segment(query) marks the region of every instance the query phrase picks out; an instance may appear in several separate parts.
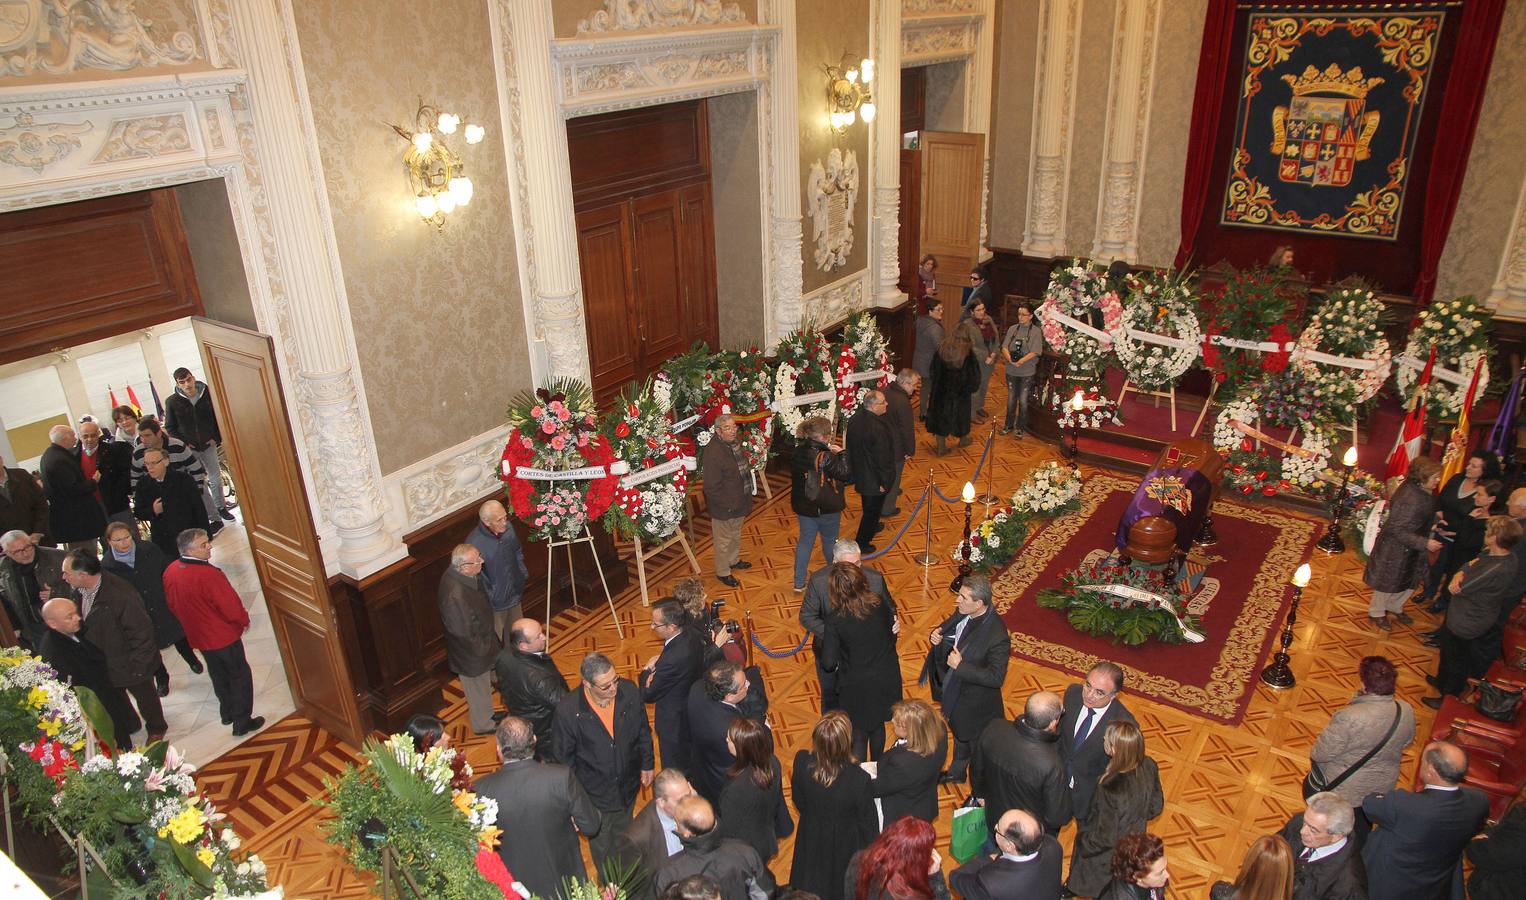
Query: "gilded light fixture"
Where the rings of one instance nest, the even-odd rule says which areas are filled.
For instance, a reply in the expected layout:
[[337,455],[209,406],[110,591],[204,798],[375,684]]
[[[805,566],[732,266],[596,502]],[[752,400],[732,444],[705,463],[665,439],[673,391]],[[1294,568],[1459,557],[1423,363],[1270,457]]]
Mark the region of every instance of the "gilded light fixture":
[[877,111],[871,93],[875,65],[872,59],[864,58],[855,66],[846,51],[839,64],[823,66],[828,78],[827,94],[828,102],[829,124],[833,132],[841,134],[859,118],[868,123],[873,121]]
[[472,181],[465,175],[462,161],[449,145],[446,138],[461,131],[466,144],[477,144],[485,137],[485,130],[481,125],[463,122],[461,117],[426,104],[420,100],[413,131],[392,123],[391,127],[408,143],[403,159],[409,190],[414,199],[415,209],[423,221],[442,230],[447,216],[458,208],[466,206],[473,197]]

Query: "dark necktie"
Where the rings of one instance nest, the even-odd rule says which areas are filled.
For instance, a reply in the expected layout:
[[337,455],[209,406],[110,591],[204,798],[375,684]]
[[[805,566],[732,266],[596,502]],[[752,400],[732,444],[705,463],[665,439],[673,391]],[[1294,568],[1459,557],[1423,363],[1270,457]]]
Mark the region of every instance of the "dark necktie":
[[1095,709],[1088,707],[1086,718],[1073,737],[1072,753],[1077,751],[1088,735],[1091,729],[1096,713]]
[[1298,861],[1303,862],[1308,862],[1312,856],[1315,848],[1305,847],[1300,853],[1298,857]]

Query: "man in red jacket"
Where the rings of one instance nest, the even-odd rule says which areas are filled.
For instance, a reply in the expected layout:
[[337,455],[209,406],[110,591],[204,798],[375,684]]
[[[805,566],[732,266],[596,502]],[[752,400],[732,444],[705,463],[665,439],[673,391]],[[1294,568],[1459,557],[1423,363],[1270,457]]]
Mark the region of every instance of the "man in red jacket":
[[265,718],[252,716],[253,692],[252,679],[241,638],[251,622],[241,600],[222,570],[210,564],[211,542],[206,529],[192,528],[179,533],[177,541],[180,557],[165,570],[164,583],[167,602],[171,610],[180,621],[193,648],[201,650],[219,702],[223,725],[233,725],[233,736],[241,736],[259,730]]

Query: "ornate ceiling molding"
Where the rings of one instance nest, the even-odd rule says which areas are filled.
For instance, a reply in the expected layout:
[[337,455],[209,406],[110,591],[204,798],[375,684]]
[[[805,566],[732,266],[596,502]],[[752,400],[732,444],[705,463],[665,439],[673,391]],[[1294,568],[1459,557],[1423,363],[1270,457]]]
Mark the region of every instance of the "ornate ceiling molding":
[[908,14],[902,23],[901,67],[918,66],[967,58],[975,55],[979,32],[984,16],[979,14],[964,14],[912,15]]
[[620,32],[702,26],[724,25],[745,22],[745,15],[736,3],[727,3],[722,0],[605,0],[603,9],[595,11],[577,25],[577,34]]
[[174,31],[152,34],[155,23],[142,17],[131,2],[96,2],[45,3],[41,0],[0,0],[0,76],[69,75],[89,70],[126,71],[141,68],[187,65],[203,55],[196,36],[188,31]]
[[677,33],[669,31],[618,38],[560,39],[552,42],[552,61],[557,74],[558,101],[566,117],[750,90],[768,78],[768,49],[779,33],[776,27],[738,26]]

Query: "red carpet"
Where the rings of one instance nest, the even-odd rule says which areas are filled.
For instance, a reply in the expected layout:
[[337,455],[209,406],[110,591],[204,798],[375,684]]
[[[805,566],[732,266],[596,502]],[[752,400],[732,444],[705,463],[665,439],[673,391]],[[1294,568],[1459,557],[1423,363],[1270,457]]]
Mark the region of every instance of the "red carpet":
[[1013,632],[1013,654],[1082,674],[1099,659],[1112,659],[1128,671],[1127,690],[1228,724],[1238,724],[1292,596],[1289,581],[1299,564],[1305,561],[1322,530],[1319,522],[1284,510],[1221,499],[1213,507],[1218,544],[1193,553],[1206,564],[1204,590],[1217,580],[1217,591],[1201,613],[1206,640],[1198,644],[1164,644],[1151,642],[1134,648],[1074,631],[1061,611],[1039,608],[1033,599],[1040,588],[1053,585],[1092,550],[1112,548],[1116,526],[1138,484],[1137,480],[1096,473],[1084,485],[1082,511],[1051,522],[1032,536],[1014,562],[993,580],[997,607]]

